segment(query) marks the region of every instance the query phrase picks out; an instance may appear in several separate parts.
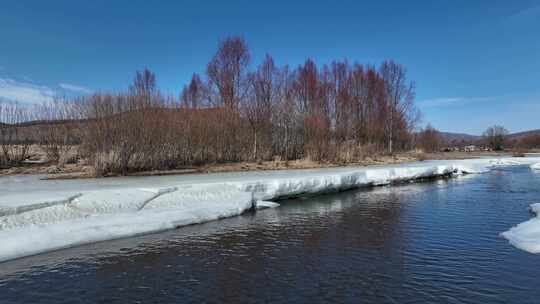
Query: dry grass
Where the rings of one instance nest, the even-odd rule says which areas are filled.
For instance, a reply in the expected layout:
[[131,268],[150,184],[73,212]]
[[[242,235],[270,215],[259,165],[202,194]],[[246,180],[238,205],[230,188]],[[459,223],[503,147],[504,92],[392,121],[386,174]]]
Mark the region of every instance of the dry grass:
[[[134,172],[129,174],[131,176],[143,176],[174,175],[200,173],[237,172],[277,170],[327,168],[353,166],[363,166],[384,165],[406,163],[418,161],[437,160],[454,160],[477,158],[482,157],[513,156],[512,152],[451,152],[429,153],[418,153],[410,152],[391,155],[376,155],[366,156],[362,161],[348,162],[320,162],[307,159],[286,161],[278,159],[271,161],[245,162],[241,162],[214,164],[209,164],[202,166],[193,166],[168,170],[155,170]],[[92,165],[90,167],[84,159],[77,161],[79,162],[67,164],[60,166],[37,162],[28,164],[24,166],[0,170],[0,176],[19,174],[44,174],[46,179],[58,179],[91,178],[99,176]],[[43,152],[33,148],[33,159],[41,159]],[[106,177],[117,176],[114,174],[107,174]]]

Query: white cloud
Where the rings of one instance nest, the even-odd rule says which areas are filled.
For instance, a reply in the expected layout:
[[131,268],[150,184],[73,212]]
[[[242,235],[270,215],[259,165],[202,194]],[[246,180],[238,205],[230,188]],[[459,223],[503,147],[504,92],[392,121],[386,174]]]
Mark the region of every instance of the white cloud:
[[46,86],[42,86],[33,84],[28,82],[22,82],[7,78],[0,78],[0,99],[25,103],[29,103],[33,104],[52,101],[57,94],[54,90]]
[[77,85],[75,85],[67,83],[60,83],[59,86],[60,87],[63,89],[75,92],[81,93],[88,94],[92,92],[91,90],[85,87]]
[[441,107],[467,103],[474,102],[492,101],[497,98],[491,97],[443,97],[441,98],[437,98],[418,101],[418,105],[422,107]]

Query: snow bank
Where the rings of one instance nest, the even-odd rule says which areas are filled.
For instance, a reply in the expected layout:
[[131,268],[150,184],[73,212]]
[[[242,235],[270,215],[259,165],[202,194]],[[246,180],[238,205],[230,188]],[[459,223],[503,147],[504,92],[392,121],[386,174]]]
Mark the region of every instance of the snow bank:
[[529,167],[533,170],[540,170],[540,163],[536,163],[534,164],[533,164]]
[[514,246],[522,250],[532,253],[540,253],[540,219],[538,215],[540,212],[540,203],[530,205],[530,211],[535,213],[536,217],[535,217],[512,228],[505,232],[501,233],[501,236],[505,238]]
[[58,205],[67,204],[81,195],[80,193],[77,194],[63,197],[58,199],[48,200],[43,200],[42,202],[32,203],[26,205],[4,206],[0,206],[0,217],[10,215],[19,214],[21,213],[53,206]]
[[[481,159],[458,161],[435,161],[405,165],[362,168],[344,168],[288,171],[269,173],[243,173],[232,178],[224,178],[225,175],[210,175],[192,176],[190,180],[181,181],[178,177],[113,180],[113,185],[100,185],[95,181],[85,181],[89,184],[73,184],[82,182],[58,182],[50,184],[39,184],[36,191],[29,190],[22,193],[9,193],[0,198],[0,261],[12,259],[78,245],[160,231],[191,224],[200,223],[240,214],[252,208],[272,208],[280,205],[268,201],[284,198],[340,191],[362,187],[386,185],[444,176],[485,172],[496,166],[527,164],[534,163],[529,159],[517,161],[509,159]],[[62,185],[70,186],[64,189]]]
[[[252,195],[226,185],[214,185],[210,186],[185,187],[180,194],[175,191],[153,191],[132,189],[118,190],[111,193],[85,193],[75,202],[52,206],[11,215],[0,218],[1,227],[0,234],[0,261],[8,260],[49,251],[90,243],[156,232],[237,215],[252,207]],[[159,193],[162,194],[150,202],[149,199]],[[149,208],[141,208],[146,203]]]
[[436,165],[432,166],[389,168],[381,168],[354,170],[342,172],[329,170],[326,174],[287,177],[275,179],[263,179],[259,181],[248,182],[242,181],[227,183],[237,187],[243,191],[252,192],[256,200],[272,200],[326,193],[343,191],[356,188],[386,185],[400,182],[413,181],[426,178],[433,178],[461,173],[461,169],[453,165]]
[[40,225],[56,223],[69,220],[85,218],[91,215],[136,211],[141,210],[145,205],[163,194],[170,193],[176,190],[176,188],[164,188],[162,189],[127,189],[117,190],[87,191],[84,195],[80,194],[55,201],[47,202],[41,202],[9,208],[5,208],[2,212],[8,216],[0,217],[0,230],[23,227],[30,225]]

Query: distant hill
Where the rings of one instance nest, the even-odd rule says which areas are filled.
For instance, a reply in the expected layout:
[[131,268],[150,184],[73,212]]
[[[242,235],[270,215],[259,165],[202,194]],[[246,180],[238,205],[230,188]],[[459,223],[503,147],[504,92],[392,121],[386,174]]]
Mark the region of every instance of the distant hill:
[[[475,144],[479,144],[483,137],[481,136],[462,133],[440,132],[441,137],[444,142],[449,145],[454,145]],[[508,135],[507,139],[513,142],[516,142],[527,136],[535,135],[540,136],[540,129],[535,129],[537,130],[532,130],[514,133]]]
[[465,143],[470,144],[475,143],[483,138],[480,136],[473,135],[462,133],[440,132],[443,142],[450,144],[456,144]]
[[533,135],[538,136],[540,136],[540,129],[535,129],[537,130],[532,130],[521,132],[509,134],[508,139],[513,140],[519,140],[523,138],[524,137]]

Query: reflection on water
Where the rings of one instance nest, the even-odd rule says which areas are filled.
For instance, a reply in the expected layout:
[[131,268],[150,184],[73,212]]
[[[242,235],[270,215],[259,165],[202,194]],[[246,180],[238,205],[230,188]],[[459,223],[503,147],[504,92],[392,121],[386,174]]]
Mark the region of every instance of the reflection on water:
[[284,201],[280,208],[265,210],[211,223],[186,227],[164,233],[85,246],[0,264],[0,291],[2,303],[95,302],[191,303],[210,302],[300,302],[307,303],[352,302],[400,303],[407,302],[489,303],[536,303],[540,292],[536,287],[536,280],[540,275],[540,257],[516,250],[498,237],[498,233],[528,218],[526,207],[540,198],[540,177],[523,168],[497,170],[493,173],[443,181],[355,191],[317,197]]

